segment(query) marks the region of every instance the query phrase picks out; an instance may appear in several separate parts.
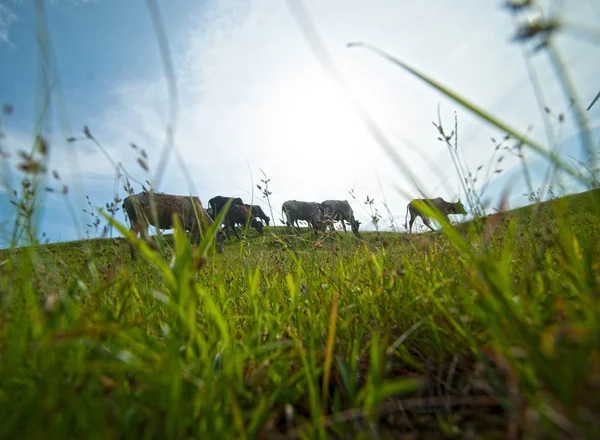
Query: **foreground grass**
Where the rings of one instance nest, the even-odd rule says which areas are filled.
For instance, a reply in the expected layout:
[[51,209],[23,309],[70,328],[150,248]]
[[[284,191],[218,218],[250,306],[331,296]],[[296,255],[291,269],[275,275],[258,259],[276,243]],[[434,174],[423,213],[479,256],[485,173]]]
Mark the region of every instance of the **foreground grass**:
[[594,438],[600,434],[600,347],[599,253],[598,190],[490,217],[484,222],[460,225],[458,232],[418,234],[362,233],[359,240],[349,233],[315,239],[309,232],[291,236],[282,228],[267,228],[262,238],[251,233],[245,244],[230,239],[224,254],[197,255],[179,231],[165,240],[164,255],[145,247],[146,258],[131,262],[125,239],[95,240],[1,251],[0,323],[0,437],[5,438],[198,438],[330,437],[333,433],[396,439],[402,433],[419,433],[425,438],[463,437],[474,433],[491,439],[509,436]]

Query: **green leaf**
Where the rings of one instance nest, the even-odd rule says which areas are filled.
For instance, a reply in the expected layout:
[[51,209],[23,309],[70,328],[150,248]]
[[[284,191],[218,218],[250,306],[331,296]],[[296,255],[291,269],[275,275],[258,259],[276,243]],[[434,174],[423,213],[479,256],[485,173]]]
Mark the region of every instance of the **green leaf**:
[[383,381],[374,393],[376,402],[380,403],[386,399],[401,394],[411,393],[423,387],[425,383],[422,379],[414,378],[404,378],[395,380]]

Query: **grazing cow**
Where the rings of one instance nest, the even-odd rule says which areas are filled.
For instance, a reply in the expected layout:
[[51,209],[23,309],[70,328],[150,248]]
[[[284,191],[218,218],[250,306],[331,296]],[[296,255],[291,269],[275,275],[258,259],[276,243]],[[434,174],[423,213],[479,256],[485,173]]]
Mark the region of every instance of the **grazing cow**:
[[252,209],[251,210],[252,215],[261,219],[265,221],[266,225],[268,226],[270,222],[270,217],[267,216],[259,205],[250,205],[246,204],[244,205],[248,210]]
[[327,200],[321,203],[325,217],[333,220],[330,224],[332,230],[334,229],[333,222],[340,221],[345,232],[346,230],[345,220],[349,222],[353,233],[359,238],[359,229],[360,221],[355,219],[352,208],[347,200]]
[[236,198],[220,196],[215,196],[208,201],[208,204],[211,209],[214,216],[213,219],[217,217],[225,205],[228,201],[228,200],[232,199],[232,205],[230,206],[237,205],[244,205],[244,204],[241,198]]
[[288,200],[282,204],[282,210],[286,218],[286,224],[289,228],[292,224],[299,228],[298,220],[306,221],[316,230],[321,228],[323,217],[323,209],[317,202],[308,202],[293,200]]
[[407,211],[405,217],[405,229],[407,226],[406,222],[409,211],[411,216],[409,223],[409,233],[412,233],[412,226],[416,218],[420,216],[424,224],[433,231],[434,231],[433,227],[431,226],[425,213],[420,211],[415,202],[419,201],[438,211],[448,220],[448,215],[453,214],[460,214],[467,215],[463,205],[459,199],[457,202],[447,202],[440,198],[435,198],[433,199],[413,199],[407,206]]
[[213,210],[210,206],[205,209],[210,218],[214,221],[215,219],[214,212],[213,214]]
[[[200,242],[200,230],[198,226],[197,217],[200,221],[202,230],[205,232],[214,222],[204,209],[199,198],[195,196],[182,196],[160,193],[151,193],[145,191],[126,197],[123,202],[123,209],[126,213],[131,223],[131,228],[137,236],[141,231],[144,239],[148,239],[148,224],[152,225],[159,229],[173,229],[173,215],[176,214],[185,230],[190,232],[196,242]],[[216,235],[217,252],[223,252],[223,243],[225,239],[225,233],[220,229]],[[133,256],[133,245],[129,244]]]
[[258,233],[262,235],[263,231],[263,224],[253,215],[249,211],[245,206],[241,205],[231,205],[225,217],[225,229],[230,228],[238,239],[240,238],[235,228],[235,224],[240,224],[245,225],[247,219],[250,217],[250,225],[256,229]]

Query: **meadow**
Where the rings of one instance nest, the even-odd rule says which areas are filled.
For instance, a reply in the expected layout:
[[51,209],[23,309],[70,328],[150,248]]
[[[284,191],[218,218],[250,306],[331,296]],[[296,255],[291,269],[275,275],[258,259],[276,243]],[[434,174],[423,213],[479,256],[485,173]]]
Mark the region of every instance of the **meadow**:
[[[15,212],[1,227],[11,245],[0,252],[0,438],[117,439],[163,438],[252,439],[330,438],[409,439],[547,439],[600,439],[600,193],[595,156],[597,147],[568,72],[551,37],[561,29],[560,19],[538,15],[516,26],[513,43],[537,43],[525,56],[543,51],[557,75],[558,84],[570,103],[568,111],[588,158],[577,167],[567,164],[555,154],[564,113],[553,114],[545,104],[530,63],[526,64],[546,126],[549,146],[540,144],[412,66],[366,42],[348,42],[348,49],[369,51],[426,84],[500,131],[505,138],[495,143],[488,166],[471,173],[459,151],[457,118],[453,128],[443,127],[438,113],[439,140],[448,148],[466,206],[474,219],[452,224],[431,212],[440,223],[438,231],[409,234],[389,231],[327,232],[316,235],[304,228],[298,234],[279,226],[265,227],[263,236],[247,228],[242,240],[228,239],[223,254],[215,252],[216,222],[196,245],[178,225],[171,234],[157,234],[147,243],[111,218],[121,206],[118,194],[100,211],[90,205],[91,227],[120,232],[124,237],[46,244],[35,229],[39,193],[46,190],[63,197],[72,213],[83,207],[73,207],[57,171],[48,169],[50,144],[45,131],[56,71],[41,78],[39,120],[31,150],[16,153],[21,183],[5,170]],[[519,158],[527,181],[531,205],[488,214],[481,197],[509,154]],[[540,191],[534,194],[525,153],[537,153],[551,165],[544,186],[563,176],[575,178],[587,191],[541,202]],[[288,3],[321,67],[341,85],[342,79],[299,2]],[[169,106],[174,105],[175,75],[156,2],[148,2],[169,89]],[[357,102],[351,102],[366,129],[406,176],[411,172],[370,115]],[[82,137],[67,137],[66,143],[85,141],[98,148],[116,169],[115,189],[127,174],[85,125]],[[50,35],[42,20],[37,27],[42,64],[51,66]],[[504,9],[515,16],[537,5],[533,1],[506,1]],[[139,155],[137,163],[150,175],[146,151],[132,144]],[[267,175],[258,187],[269,203]],[[175,107],[169,109],[167,135],[174,125]],[[170,136],[163,153],[175,153]],[[12,104],[4,105],[4,115],[12,114]],[[131,258],[129,242],[135,247],[136,260]],[[128,179],[124,191],[133,193]],[[0,149],[0,160],[9,155]]]
[[295,235],[283,227],[266,228],[263,237],[250,230],[243,241],[227,240],[224,254],[217,254],[208,233],[200,246],[191,246],[182,230],[157,238],[158,247],[134,239],[140,257],[131,261],[126,239],[100,239],[8,249],[0,252],[1,295],[0,322],[0,438],[435,438],[594,438],[599,434],[600,394],[599,206],[600,190],[594,190],[443,228],[442,232],[415,234],[363,232],[360,238],[340,231],[314,237],[311,230]]

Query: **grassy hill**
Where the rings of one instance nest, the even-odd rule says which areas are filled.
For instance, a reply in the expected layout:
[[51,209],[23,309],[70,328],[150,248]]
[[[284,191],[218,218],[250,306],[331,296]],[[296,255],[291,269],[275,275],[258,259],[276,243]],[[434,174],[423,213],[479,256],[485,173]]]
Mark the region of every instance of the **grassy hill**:
[[524,433],[535,438],[593,438],[599,435],[600,385],[599,212],[599,189],[493,215],[483,221],[463,223],[442,232],[415,234],[363,232],[360,239],[343,232],[316,236],[304,229],[298,237],[282,227],[266,228],[263,237],[251,230],[245,242],[229,239],[224,254],[199,255],[180,232],[164,236],[157,251],[148,248],[133,262],[125,239],[90,240],[0,251],[0,405],[2,438],[167,438],[284,438],[350,436],[397,438],[404,434],[419,438],[464,438],[473,434],[497,439]]
[[[536,222],[555,221],[557,216],[557,209],[559,215],[565,214],[574,219],[588,218],[592,217],[596,218],[600,204],[600,189],[595,189],[574,194],[534,204],[505,211],[488,216],[488,218],[495,218],[502,217],[514,219],[517,223],[523,226],[529,226],[532,221]],[[467,226],[474,221],[462,223]]]

